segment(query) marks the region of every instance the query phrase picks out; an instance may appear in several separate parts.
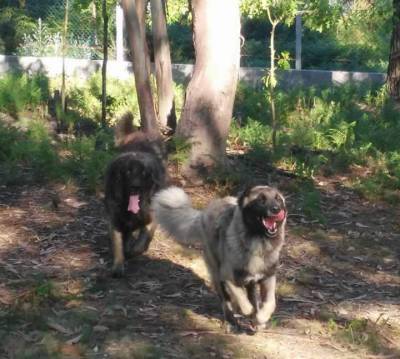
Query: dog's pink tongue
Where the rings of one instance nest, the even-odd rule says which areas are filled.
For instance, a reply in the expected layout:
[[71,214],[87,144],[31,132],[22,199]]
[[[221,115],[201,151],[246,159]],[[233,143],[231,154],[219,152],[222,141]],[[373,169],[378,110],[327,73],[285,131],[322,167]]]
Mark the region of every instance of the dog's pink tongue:
[[279,222],[284,220],[285,216],[285,211],[282,209],[277,215],[273,217],[275,221],[279,221]]
[[263,219],[263,223],[266,228],[272,231],[275,230],[276,226],[276,222],[280,222],[284,220],[285,216],[286,215],[284,210],[283,209],[276,215],[271,217],[267,217]]
[[129,210],[135,214],[137,214],[138,213],[140,209],[139,202],[139,195],[131,195],[129,198],[128,212]]
[[275,218],[273,217],[268,217],[263,220],[264,226],[268,229],[272,231],[274,230],[276,225]]

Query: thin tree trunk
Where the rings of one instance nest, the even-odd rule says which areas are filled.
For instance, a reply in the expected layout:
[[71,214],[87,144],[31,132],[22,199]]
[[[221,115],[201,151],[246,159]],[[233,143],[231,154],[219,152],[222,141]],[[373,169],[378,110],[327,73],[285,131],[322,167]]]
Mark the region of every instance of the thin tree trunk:
[[148,55],[144,30],[144,20],[143,9],[145,9],[146,0],[122,0],[122,5],[124,12],[129,41],[131,50],[134,74],[141,119],[141,127],[144,132],[158,132],[158,127],[156,114],[152,95],[148,65]]
[[91,5],[92,11],[92,25],[94,30],[93,33],[93,44],[96,48],[98,44],[97,23],[97,10],[95,1],[92,1]]
[[103,53],[102,76],[102,110],[101,123],[104,128],[106,124],[106,115],[107,105],[106,101],[107,97],[106,87],[107,77],[107,71],[108,49],[108,19],[107,4],[107,0],[103,0],[102,6],[103,24]]
[[193,75],[186,92],[186,100],[181,119],[178,124],[177,131],[177,136],[190,140],[191,148],[189,161],[185,167],[185,174],[189,176],[195,176],[202,173],[203,169],[207,170],[219,162],[224,163],[225,157],[226,142],[230,125],[239,69],[240,51],[240,23],[239,0],[193,0],[191,4],[193,16],[194,39],[196,58]]
[[173,132],[176,127],[176,119],[174,99],[173,84],[171,60],[169,42],[166,23],[165,6],[164,0],[151,0],[151,7],[153,34],[154,52],[154,57],[157,87],[158,107],[158,115],[161,127],[169,128],[169,132]]
[[276,21],[272,23],[272,28],[270,36],[270,90],[269,88],[270,96],[271,111],[272,123],[272,142],[273,152],[276,148],[277,124],[276,113],[275,107],[274,94],[274,89],[276,81],[275,57],[275,30],[277,25]]
[[63,33],[62,44],[62,74],[61,95],[61,105],[62,111],[65,115],[66,107],[66,85],[65,76],[66,78],[65,69],[65,61],[67,45],[67,34],[68,26],[69,4],[69,0],[66,0],[65,6],[64,23]]
[[387,78],[388,89],[390,96],[394,98],[395,100],[400,101],[400,0],[393,0],[393,28],[392,32],[391,45]]
[[301,70],[302,66],[302,17],[301,13],[296,15],[295,24],[295,34],[296,38],[295,45],[295,54],[296,52],[295,59],[295,69],[297,70]]

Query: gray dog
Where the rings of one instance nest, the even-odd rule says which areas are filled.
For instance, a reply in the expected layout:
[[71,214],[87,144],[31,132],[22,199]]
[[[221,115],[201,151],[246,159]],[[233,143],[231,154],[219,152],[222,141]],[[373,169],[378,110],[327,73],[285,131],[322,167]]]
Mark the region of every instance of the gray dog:
[[189,198],[182,189],[175,187],[170,187],[159,192],[154,197],[152,206],[156,222],[179,242],[188,244],[198,241],[203,243],[205,260],[209,270],[214,287],[221,300],[225,320],[228,330],[241,327],[234,314],[240,311],[244,316],[251,317],[256,328],[264,327],[275,309],[276,270],[278,263],[280,251],[284,242],[287,211],[283,195],[277,190],[268,186],[253,186],[244,191],[238,199],[231,197],[214,200],[202,211],[194,209]]

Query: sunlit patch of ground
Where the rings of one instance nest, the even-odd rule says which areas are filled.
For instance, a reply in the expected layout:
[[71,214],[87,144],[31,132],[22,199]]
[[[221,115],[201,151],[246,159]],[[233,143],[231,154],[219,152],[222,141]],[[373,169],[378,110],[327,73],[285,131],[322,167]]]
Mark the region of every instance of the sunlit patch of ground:
[[[148,252],[127,262],[127,276],[121,279],[111,278],[107,226],[101,199],[83,194],[73,187],[66,187],[8,189],[0,194],[0,316],[0,358],[143,358],[272,358],[276,359],[319,358],[393,358],[400,357],[397,340],[400,326],[398,297],[399,289],[398,263],[396,259],[398,226],[391,222],[390,211],[380,208],[378,213],[386,218],[382,223],[371,204],[364,204],[350,197],[343,202],[333,186],[328,202],[328,225],[312,223],[291,207],[287,239],[278,273],[278,306],[268,329],[253,336],[242,334],[226,334],[222,326],[222,312],[217,296],[211,287],[200,244],[194,244],[191,248],[183,247],[158,230]],[[210,186],[187,189],[197,207],[202,207],[217,195]],[[375,220],[374,232],[368,227]],[[292,196],[290,206],[297,203]]]

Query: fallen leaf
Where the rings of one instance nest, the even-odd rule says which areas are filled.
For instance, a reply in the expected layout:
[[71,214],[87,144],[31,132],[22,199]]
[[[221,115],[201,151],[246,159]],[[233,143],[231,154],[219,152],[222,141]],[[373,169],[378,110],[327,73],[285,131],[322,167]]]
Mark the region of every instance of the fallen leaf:
[[321,292],[319,291],[313,290],[311,291],[313,295],[319,299],[324,300],[325,300],[325,298]]
[[67,344],[71,345],[73,344],[77,344],[80,340],[82,338],[83,334],[79,334],[79,335],[67,341]]
[[65,203],[71,207],[75,208],[79,208],[85,205],[87,205],[87,202],[81,201],[81,202],[73,198],[67,198],[66,200],[65,198]]
[[103,333],[109,330],[110,329],[106,326],[101,325],[97,325],[93,327],[93,330],[96,332]]
[[7,290],[3,288],[0,288],[0,303],[4,304],[5,305],[10,305],[14,302],[14,298],[12,294]]
[[115,310],[121,310],[123,313],[126,318],[127,316],[127,310],[124,306],[120,305],[114,305],[113,308]]
[[55,322],[52,320],[48,320],[47,323],[48,326],[53,329],[63,334],[68,335],[72,335],[73,333],[70,329],[66,328],[60,324]]
[[165,297],[172,298],[181,297],[182,295],[182,293],[178,292],[177,292],[173,294],[167,294],[163,296]]
[[82,354],[80,349],[78,346],[71,344],[66,344],[62,346],[61,351],[63,355],[63,358],[70,358],[77,359],[82,358]]

